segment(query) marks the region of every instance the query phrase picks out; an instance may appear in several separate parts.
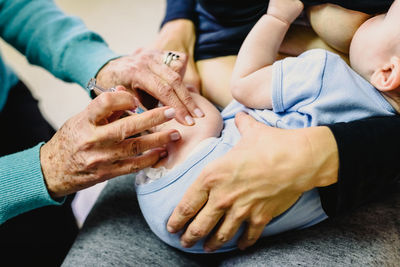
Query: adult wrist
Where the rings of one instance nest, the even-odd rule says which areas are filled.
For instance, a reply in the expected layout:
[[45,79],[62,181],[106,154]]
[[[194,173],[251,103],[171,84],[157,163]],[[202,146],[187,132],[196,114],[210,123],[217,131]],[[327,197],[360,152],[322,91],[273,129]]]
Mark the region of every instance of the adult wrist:
[[312,166],[314,173],[310,182],[313,184],[313,187],[325,187],[337,183],[338,179],[339,162],[339,158],[338,149],[335,137],[329,128],[325,126],[315,127],[305,128],[305,135],[308,141],[311,150],[311,154]]
[[157,42],[157,47],[168,47],[168,49],[172,50],[186,52],[182,51],[182,47],[187,50],[194,48],[196,36],[195,24],[191,20],[187,19],[177,19],[168,22],[161,28]]
[[53,189],[52,188],[52,184],[50,178],[52,175],[50,170],[52,165],[50,161],[51,156],[48,153],[48,143],[47,143],[40,147],[40,161],[41,169],[43,177],[43,180],[49,194],[52,198],[56,198],[55,193]]

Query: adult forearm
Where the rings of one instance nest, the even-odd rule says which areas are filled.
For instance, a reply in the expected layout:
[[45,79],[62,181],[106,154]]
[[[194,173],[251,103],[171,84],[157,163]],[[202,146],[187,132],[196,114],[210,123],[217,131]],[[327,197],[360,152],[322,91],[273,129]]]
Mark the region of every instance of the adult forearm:
[[[312,169],[315,173],[308,182],[309,182],[311,186],[308,186],[308,190],[314,187],[323,187],[331,185],[337,182],[338,177],[339,161],[339,157],[337,145],[334,136],[328,127],[322,127],[313,127],[305,129],[304,133],[308,141],[311,152],[312,157],[310,159],[312,162]],[[307,190],[307,186],[303,188]]]
[[48,192],[43,177],[40,162],[39,150],[40,152],[41,143],[35,147],[21,152],[5,156],[0,158],[0,224],[13,217],[30,210],[48,205],[58,205],[62,203],[56,201],[51,198]]
[[394,117],[374,118],[348,123],[341,123],[329,126],[336,139],[338,147],[340,161],[339,176],[337,184],[324,188],[320,188],[320,192],[323,206],[328,215],[333,216],[353,209],[375,198],[379,195],[389,190],[390,186],[399,181],[400,177],[400,165],[398,162],[398,153],[400,146],[400,117]]
[[94,76],[103,65],[111,59],[118,56],[109,49],[101,37],[95,33],[88,30],[82,21],[76,17],[66,16],[51,0],[37,0],[33,1],[27,0],[16,1],[10,0],[0,0],[0,34],[3,39],[8,42],[24,54],[31,63],[44,67],[57,77],[66,81],[76,82],[84,86],[90,78]]

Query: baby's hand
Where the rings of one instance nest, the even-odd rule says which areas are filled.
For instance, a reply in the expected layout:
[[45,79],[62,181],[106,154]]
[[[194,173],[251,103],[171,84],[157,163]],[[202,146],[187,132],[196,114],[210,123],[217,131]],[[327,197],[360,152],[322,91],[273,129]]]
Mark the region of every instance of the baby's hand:
[[299,0],[270,0],[267,12],[268,15],[271,15],[286,23],[290,24],[299,16],[302,11],[304,7],[303,3]]

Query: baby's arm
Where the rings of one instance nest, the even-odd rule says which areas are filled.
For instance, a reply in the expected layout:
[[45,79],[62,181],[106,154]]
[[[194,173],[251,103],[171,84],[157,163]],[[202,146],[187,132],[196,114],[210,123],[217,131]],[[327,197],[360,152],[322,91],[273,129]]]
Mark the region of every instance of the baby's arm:
[[280,46],[291,23],[296,19],[303,9],[303,3],[299,0],[271,0],[268,9],[267,14],[260,19],[247,36],[239,52],[232,77],[231,86],[232,94],[235,99],[248,107],[261,109],[268,108],[272,108],[270,88],[272,75],[272,65],[274,62]]

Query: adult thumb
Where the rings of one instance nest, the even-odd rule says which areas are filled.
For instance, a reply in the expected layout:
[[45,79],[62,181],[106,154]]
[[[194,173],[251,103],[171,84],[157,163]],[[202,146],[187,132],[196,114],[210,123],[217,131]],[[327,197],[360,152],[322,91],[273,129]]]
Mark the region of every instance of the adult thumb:
[[239,131],[242,136],[246,133],[247,130],[254,129],[256,126],[258,122],[252,117],[249,115],[243,112],[240,112],[236,114],[235,119],[235,123]]

